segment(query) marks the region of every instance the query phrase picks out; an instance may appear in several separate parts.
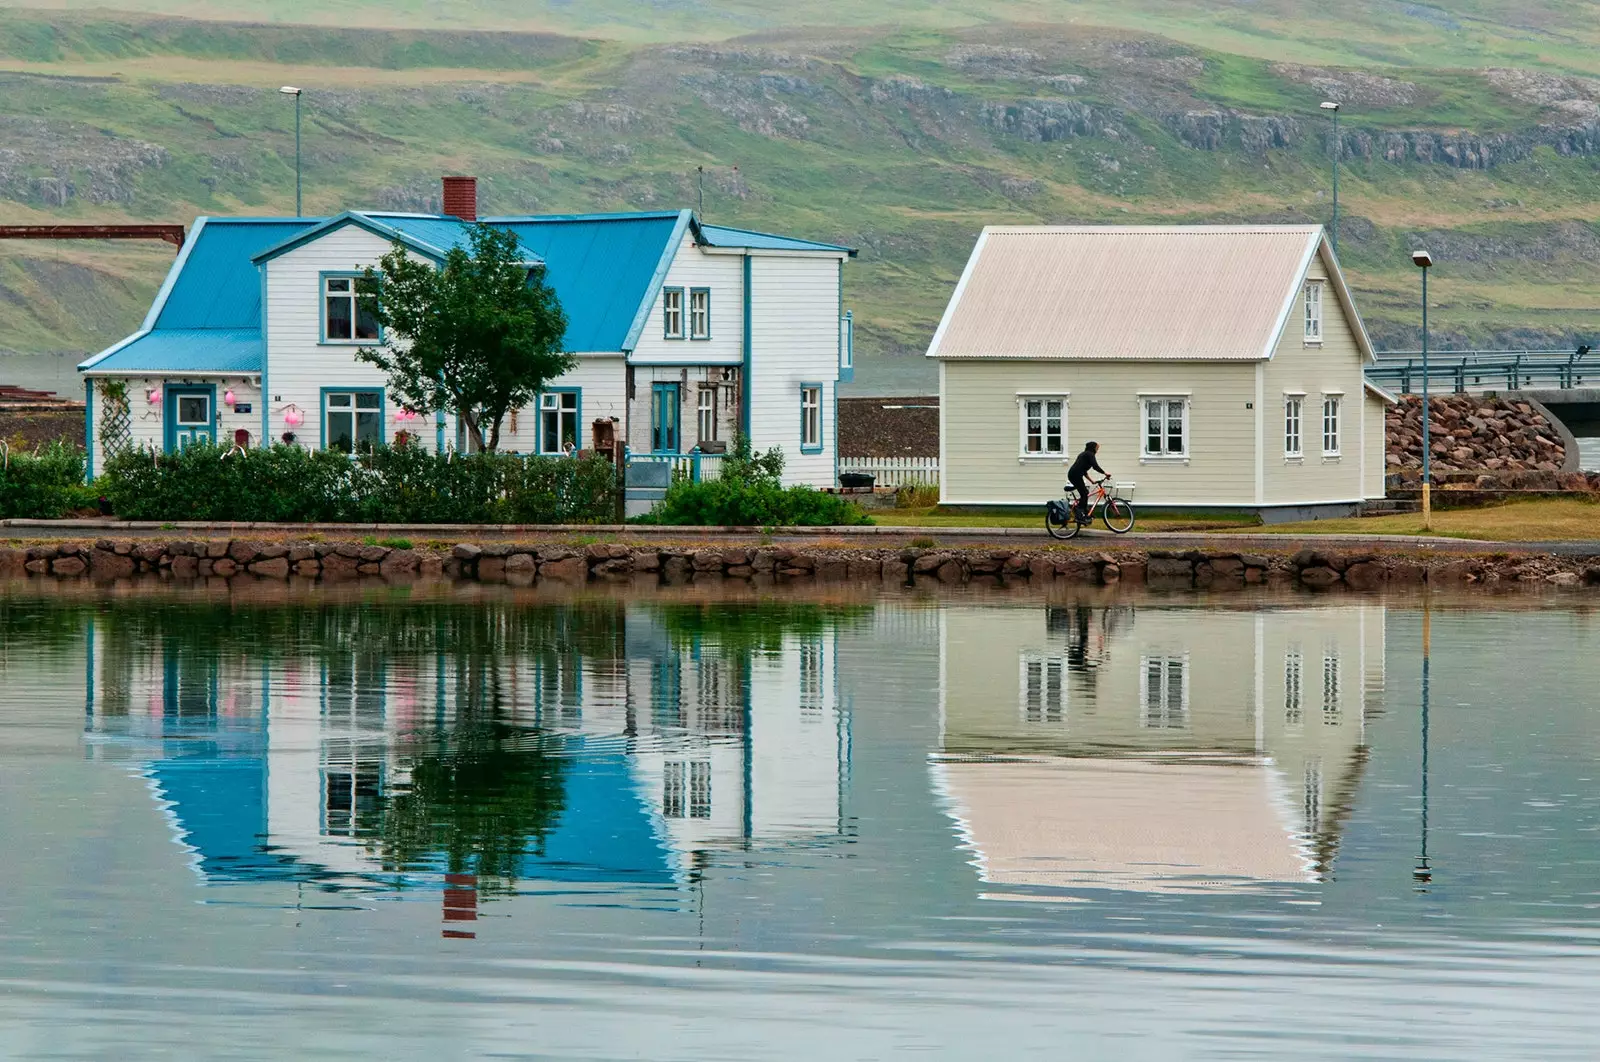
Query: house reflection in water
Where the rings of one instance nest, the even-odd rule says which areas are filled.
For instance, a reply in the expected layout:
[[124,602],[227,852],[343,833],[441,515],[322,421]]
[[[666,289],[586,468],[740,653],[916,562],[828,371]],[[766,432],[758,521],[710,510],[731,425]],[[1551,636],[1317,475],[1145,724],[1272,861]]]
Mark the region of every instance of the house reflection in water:
[[[1254,888],[1265,884],[1323,880],[1331,873],[1342,827],[1366,762],[1365,723],[1383,688],[1385,608],[1371,605],[1232,610],[1209,603],[1187,607],[949,608],[942,613],[941,748],[931,769],[985,882],[1039,889],[1107,888],[1159,892]],[[992,894],[1022,899],[1025,888]]]
[[136,763],[206,882],[296,880],[338,887],[390,887],[402,879],[445,885],[445,922],[472,921],[478,895],[545,879],[608,886],[682,883],[717,852],[832,839],[842,831],[841,796],[849,760],[849,715],[838,694],[835,635],[827,624],[774,625],[727,635],[716,616],[699,606],[631,607],[609,602],[565,608],[312,606],[309,610],[214,611],[151,617],[130,609],[100,616],[90,634],[87,731],[90,756]]

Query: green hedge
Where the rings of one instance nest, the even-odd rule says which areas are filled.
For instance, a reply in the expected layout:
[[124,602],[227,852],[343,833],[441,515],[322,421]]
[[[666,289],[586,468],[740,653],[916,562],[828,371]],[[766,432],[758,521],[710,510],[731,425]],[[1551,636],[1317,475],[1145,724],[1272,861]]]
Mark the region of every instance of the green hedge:
[[653,511],[637,522],[670,525],[725,526],[821,526],[870,524],[871,520],[855,503],[807,486],[782,487],[769,479],[745,480],[725,478],[697,483],[679,481],[670,486],[664,498]]
[[75,510],[95,506],[96,495],[84,486],[85,454],[82,448],[58,440],[46,445],[35,453],[11,453],[8,459],[0,459],[0,518],[57,519],[68,515]]
[[157,455],[148,450],[127,450],[111,459],[94,485],[120,518],[140,520],[420,523],[593,523],[614,519],[618,486],[614,467],[602,458],[523,457],[504,453],[441,457],[416,447],[382,448],[352,458],[339,452],[280,445],[231,454],[209,445],[193,445],[179,453]]

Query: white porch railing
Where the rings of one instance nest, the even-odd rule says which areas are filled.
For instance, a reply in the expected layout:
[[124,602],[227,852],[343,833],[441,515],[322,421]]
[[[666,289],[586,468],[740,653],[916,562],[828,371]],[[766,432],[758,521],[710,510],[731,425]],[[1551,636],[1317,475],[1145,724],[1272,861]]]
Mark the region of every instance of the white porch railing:
[[702,454],[697,451],[685,454],[646,454],[629,453],[628,462],[660,462],[670,466],[674,477],[681,476],[693,482],[707,481],[720,478],[724,454]]
[[839,473],[856,472],[874,474],[876,487],[896,487],[918,485],[936,486],[939,482],[939,461],[937,457],[840,457],[838,463]]

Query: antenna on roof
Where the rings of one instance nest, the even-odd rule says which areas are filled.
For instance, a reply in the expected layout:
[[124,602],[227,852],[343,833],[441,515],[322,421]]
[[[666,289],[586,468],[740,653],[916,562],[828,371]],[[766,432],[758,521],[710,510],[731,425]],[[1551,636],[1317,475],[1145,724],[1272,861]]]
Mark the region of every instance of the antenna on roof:
[[697,212],[703,222],[704,206],[703,187],[704,169],[703,165],[697,165],[697,197],[698,201]]

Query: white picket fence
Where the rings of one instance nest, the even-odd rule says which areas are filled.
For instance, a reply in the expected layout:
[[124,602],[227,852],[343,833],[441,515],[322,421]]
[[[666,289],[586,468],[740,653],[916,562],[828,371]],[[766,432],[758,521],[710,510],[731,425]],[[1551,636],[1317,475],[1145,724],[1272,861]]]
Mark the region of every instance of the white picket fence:
[[939,482],[939,462],[937,457],[841,457],[837,460],[839,473],[856,472],[868,473],[875,476],[875,485],[879,487],[895,487],[917,485],[937,486]]

